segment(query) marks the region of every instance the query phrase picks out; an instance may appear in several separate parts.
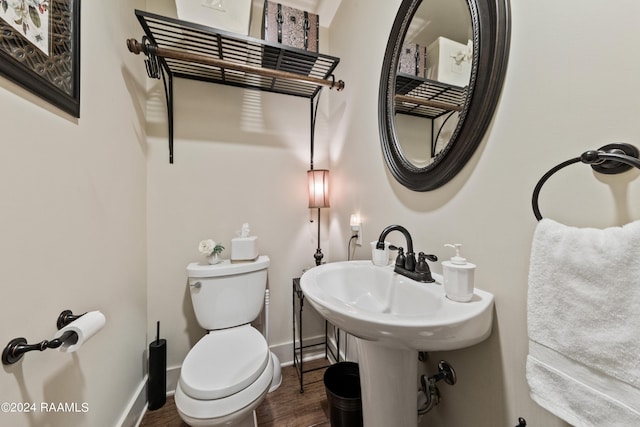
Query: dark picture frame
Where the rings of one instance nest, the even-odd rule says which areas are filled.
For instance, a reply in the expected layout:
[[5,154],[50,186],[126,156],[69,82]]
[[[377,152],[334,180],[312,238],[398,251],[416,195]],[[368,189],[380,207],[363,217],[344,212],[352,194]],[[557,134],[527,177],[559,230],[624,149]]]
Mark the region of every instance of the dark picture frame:
[[80,118],[80,0],[39,0],[39,5],[35,8],[32,2],[17,0],[0,0],[0,73],[51,104],[76,117]]

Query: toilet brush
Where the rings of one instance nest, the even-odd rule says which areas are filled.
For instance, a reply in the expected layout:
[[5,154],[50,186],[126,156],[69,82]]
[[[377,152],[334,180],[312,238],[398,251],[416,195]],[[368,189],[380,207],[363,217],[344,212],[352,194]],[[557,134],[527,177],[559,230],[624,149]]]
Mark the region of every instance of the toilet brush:
[[148,410],[154,410],[161,408],[166,403],[166,339],[160,339],[160,323],[158,320],[156,339],[149,346],[148,376],[147,389]]

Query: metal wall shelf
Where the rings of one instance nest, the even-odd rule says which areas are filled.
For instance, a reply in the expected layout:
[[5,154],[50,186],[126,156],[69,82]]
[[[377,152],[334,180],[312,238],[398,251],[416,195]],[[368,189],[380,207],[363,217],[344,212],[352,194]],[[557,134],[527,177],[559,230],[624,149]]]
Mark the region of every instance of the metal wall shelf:
[[134,39],[127,40],[128,49],[135,54],[143,53],[148,57],[145,61],[150,78],[163,78],[168,109],[170,162],[173,163],[173,77],[196,80],[313,99],[324,86],[341,90],[345,83],[335,79],[333,73],[339,62],[339,58],[298,49],[220,30],[143,11],[136,10],[135,14],[145,33],[141,44]]
[[434,119],[452,111],[462,111],[463,106],[467,96],[467,87],[460,87],[411,75],[399,73],[396,79],[396,86],[395,107],[396,113],[404,114]]

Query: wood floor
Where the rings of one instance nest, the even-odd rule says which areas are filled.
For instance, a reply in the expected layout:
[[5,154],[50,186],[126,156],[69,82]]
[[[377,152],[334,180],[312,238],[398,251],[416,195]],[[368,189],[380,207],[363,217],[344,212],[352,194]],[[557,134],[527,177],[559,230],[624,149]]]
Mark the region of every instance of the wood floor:
[[[282,385],[276,390],[268,395],[256,411],[259,427],[330,427],[328,416],[328,408],[323,381],[324,369],[304,373],[304,393],[300,393],[299,380],[296,370],[293,366],[282,368]],[[160,409],[153,411],[147,411],[141,423],[141,427],[189,427],[180,418],[175,407],[173,397],[168,397],[165,405]],[[323,360],[305,363],[305,369],[312,367],[314,363],[318,365],[327,362]]]

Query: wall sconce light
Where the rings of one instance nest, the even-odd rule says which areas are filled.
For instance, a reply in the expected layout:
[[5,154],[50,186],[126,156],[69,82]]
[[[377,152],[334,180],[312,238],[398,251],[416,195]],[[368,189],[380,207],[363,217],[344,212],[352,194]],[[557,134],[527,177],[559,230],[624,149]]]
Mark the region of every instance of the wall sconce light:
[[309,190],[309,208],[325,208],[330,207],[329,196],[329,171],[325,169],[316,169],[307,171]]
[[307,172],[309,191],[309,208],[318,208],[317,229],[317,249],[314,255],[316,265],[320,265],[323,257],[320,245],[320,209],[330,207],[329,196],[329,171],[325,169],[312,169]]

